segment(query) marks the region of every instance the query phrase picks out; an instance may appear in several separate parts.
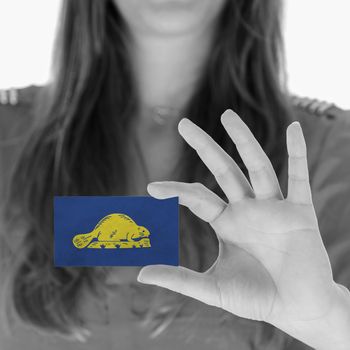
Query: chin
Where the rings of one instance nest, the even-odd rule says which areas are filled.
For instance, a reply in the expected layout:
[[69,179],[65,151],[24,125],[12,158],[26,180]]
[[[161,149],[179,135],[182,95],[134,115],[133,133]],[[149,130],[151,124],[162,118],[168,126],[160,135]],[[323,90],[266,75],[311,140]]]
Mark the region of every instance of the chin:
[[151,1],[147,11],[144,12],[144,24],[152,31],[161,34],[173,35],[185,33],[193,30],[200,25],[199,6],[197,1],[192,1],[167,0],[163,1]]
[[198,30],[199,31],[208,26],[215,20],[225,1],[226,0],[114,0],[116,5],[130,27],[139,29],[150,34],[167,35],[179,35]]

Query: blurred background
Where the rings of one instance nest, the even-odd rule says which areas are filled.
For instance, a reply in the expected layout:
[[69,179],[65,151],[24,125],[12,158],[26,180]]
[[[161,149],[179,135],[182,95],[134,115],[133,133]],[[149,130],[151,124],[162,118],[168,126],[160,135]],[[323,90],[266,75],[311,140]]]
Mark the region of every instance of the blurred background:
[[[350,32],[350,0],[285,0],[285,13],[284,26],[287,64],[288,82],[290,91],[298,95],[310,97],[333,102],[345,109],[350,109],[350,46],[349,42]],[[42,85],[50,78],[50,64],[58,14],[61,0],[0,0],[0,35],[1,39],[0,54],[0,89],[13,87],[18,88],[33,84]]]

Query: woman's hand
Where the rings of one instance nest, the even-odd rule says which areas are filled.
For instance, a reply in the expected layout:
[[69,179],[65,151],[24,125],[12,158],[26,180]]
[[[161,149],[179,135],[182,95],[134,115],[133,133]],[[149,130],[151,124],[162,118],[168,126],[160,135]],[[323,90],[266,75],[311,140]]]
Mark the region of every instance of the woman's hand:
[[334,282],[329,259],[321,238],[313,205],[309,181],[305,142],[299,123],[292,123],[287,130],[287,143],[289,162],[288,196],[284,200],[276,175],[268,158],[248,128],[234,111],[228,110],[221,116],[221,122],[234,143],[249,173],[250,183],[232,158],[206,133],[188,119],[182,119],[179,124],[179,132],[188,144],[197,151],[199,156],[213,174],[228,199],[228,204],[202,184],[167,181],[150,183],[147,189],[152,196],[160,199],[179,195],[179,202],[211,225],[217,235],[219,243],[219,253],[215,262],[207,271],[200,273],[185,268],[162,265],[145,266],[137,277],[140,282],[158,285],[222,308],[241,317],[270,323],[311,346],[322,349],[332,342],[332,349],[342,348],[341,342],[348,342],[336,331],[329,335],[331,323],[338,322],[334,327],[338,329],[350,325],[338,324],[346,321],[350,314],[343,311],[346,304],[350,305],[349,291]]

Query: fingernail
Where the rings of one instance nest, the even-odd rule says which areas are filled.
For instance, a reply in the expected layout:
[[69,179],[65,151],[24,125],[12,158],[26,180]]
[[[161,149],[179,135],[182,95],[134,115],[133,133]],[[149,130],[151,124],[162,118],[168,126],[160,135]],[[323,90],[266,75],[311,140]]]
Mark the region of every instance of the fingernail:
[[152,192],[157,191],[158,188],[159,190],[159,185],[161,185],[161,182],[152,182],[154,183],[149,183],[147,186],[147,190],[148,192]]
[[160,181],[156,181],[148,183],[148,186],[159,185],[160,185],[164,182]]
[[224,119],[231,119],[236,116],[239,116],[231,109],[227,109],[221,116],[222,121]]
[[225,110],[226,111],[222,114],[231,114],[236,115],[236,114],[232,109],[229,109]]
[[148,281],[144,278],[143,273],[144,272],[140,271],[137,277],[137,281],[141,283],[148,284],[150,283],[148,282],[146,282]]
[[143,283],[142,275],[140,273],[137,277],[137,281],[141,283]]
[[181,124],[190,122],[191,124],[191,121],[187,118],[185,117],[181,119],[178,124],[179,126]]
[[187,127],[194,124],[192,121],[187,118],[182,118],[178,124],[178,129],[180,132],[180,133],[184,131],[186,128]]

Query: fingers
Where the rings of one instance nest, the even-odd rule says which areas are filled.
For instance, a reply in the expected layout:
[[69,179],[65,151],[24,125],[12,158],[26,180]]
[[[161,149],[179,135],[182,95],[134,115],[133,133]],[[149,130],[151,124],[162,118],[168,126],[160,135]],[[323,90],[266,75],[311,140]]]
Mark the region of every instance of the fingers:
[[187,118],[183,118],[179,123],[178,128],[181,135],[190,146],[195,149],[199,156],[215,177],[218,183],[227,197],[229,201],[237,201],[247,196],[253,196],[251,186],[240,169],[230,156],[203,130]]
[[305,141],[300,124],[297,122],[293,122],[287,129],[287,148],[289,157],[288,162],[288,200],[294,203],[301,204],[312,204],[312,199],[307,161],[307,153]]
[[172,181],[164,181],[160,182],[153,182],[147,185],[147,189],[151,196],[160,199],[177,196],[179,197],[179,203],[187,207],[196,215],[203,220],[209,223],[215,220],[220,215],[227,205],[221,198],[200,183],[188,183]]
[[212,277],[186,268],[178,265],[178,267],[165,265],[150,265],[142,268],[138,276],[137,280],[142,283],[153,284],[182,294],[199,300],[210,305],[220,307],[220,299],[215,282]]
[[239,154],[248,170],[251,183],[255,193],[256,198],[260,199],[273,198],[283,199],[278,180],[272,165],[269,159],[254,136],[245,123],[241,120],[239,116],[231,110],[226,110],[221,117],[221,121],[224,127],[236,146]]

